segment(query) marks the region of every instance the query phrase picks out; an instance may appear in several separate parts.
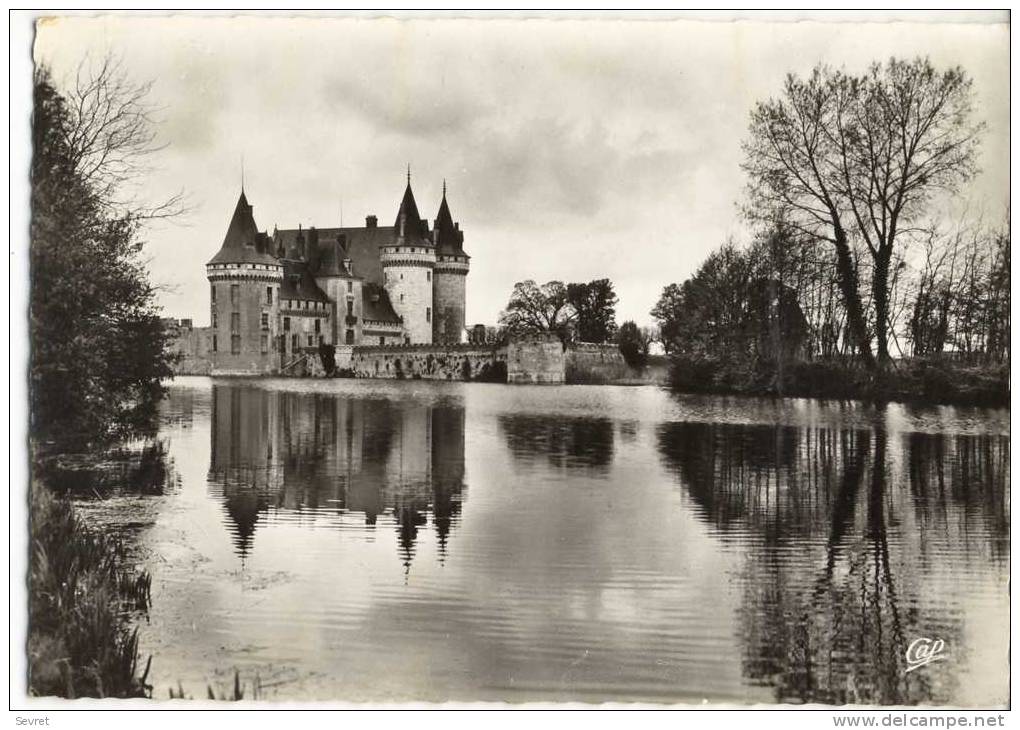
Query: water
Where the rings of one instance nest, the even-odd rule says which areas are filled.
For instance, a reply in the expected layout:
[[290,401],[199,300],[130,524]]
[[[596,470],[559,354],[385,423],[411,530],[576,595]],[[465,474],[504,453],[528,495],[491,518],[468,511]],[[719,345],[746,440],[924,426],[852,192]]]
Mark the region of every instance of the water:
[[[168,463],[164,487],[102,493],[80,503],[89,520],[125,536],[134,556],[153,576],[153,606],[140,631],[157,698],[179,686],[192,697],[230,693],[235,672],[264,699],[727,702],[823,702],[1001,704],[1008,698],[1009,411],[873,406],[808,401],[674,396],[653,387],[539,387],[384,381],[224,380],[180,378],[164,405],[160,441]],[[942,660],[908,673],[904,652],[917,637],[941,638],[947,646]]]

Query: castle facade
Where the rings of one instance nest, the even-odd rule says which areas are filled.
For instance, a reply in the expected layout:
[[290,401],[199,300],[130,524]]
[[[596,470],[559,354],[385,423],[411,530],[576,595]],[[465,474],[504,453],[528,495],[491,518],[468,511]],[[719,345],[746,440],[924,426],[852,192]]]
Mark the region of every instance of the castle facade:
[[465,340],[465,285],[471,258],[464,252],[462,231],[451,215],[445,189],[433,226],[420,217],[409,179],[393,226],[379,226],[375,215],[367,216],[364,227],[276,229],[271,234],[257,230],[252,209],[242,189],[221,248],[206,266],[210,289],[211,324],[208,336],[208,354],[212,374],[285,374],[289,367],[326,346],[333,348],[358,345],[459,344]]

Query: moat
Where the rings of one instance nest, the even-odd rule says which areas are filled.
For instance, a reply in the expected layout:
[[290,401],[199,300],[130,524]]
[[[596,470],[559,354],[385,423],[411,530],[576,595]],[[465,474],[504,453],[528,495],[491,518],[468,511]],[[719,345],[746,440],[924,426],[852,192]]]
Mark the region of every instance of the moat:
[[[124,536],[134,559],[152,573],[152,609],[140,623],[141,653],[153,656],[150,678],[157,699],[179,686],[196,698],[232,685],[235,670],[266,699],[490,701],[811,702],[1002,704],[1008,698],[1009,410],[674,395],[656,387],[516,386],[430,381],[232,379],[177,378],[163,406],[159,438],[168,466],[156,483],[77,501],[89,522]],[[909,672],[905,651],[920,636],[945,641],[945,659]]]

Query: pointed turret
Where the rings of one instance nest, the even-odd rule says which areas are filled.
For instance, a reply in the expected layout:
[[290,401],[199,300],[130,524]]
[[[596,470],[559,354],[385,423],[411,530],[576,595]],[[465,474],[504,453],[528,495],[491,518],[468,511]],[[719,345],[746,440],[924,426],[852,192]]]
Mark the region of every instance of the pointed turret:
[[397,315],[402,319],[405,343],[412,344],[430,344],[432,340],[433,320],[433,269],[437,260],[427,220],[422,220],[413,194],[408,173],[408,180],[395,222],[393,237],[379,248],[380,260],[383,270],[383,283]]
[[453,220],[446,197],[446,184],[444,180],[442,201],[434,225],[435,244],[440,252],[463,253],[463,234]]
[[444,179],[442,200],[435,221],[433,232],[436,260],[433,272],[433,343],[456,344],[464,340],[465,314],[465,279],[470,267],[470,258],[463,249],[464,235],[451,214],[446,194],[446,183]]
[[[273,256],[273,242],[269,235],[258,231],[250,204],[242,190],[227,229],[221,248],[205,267],[210,286],[210,308],[212,321],[209,337],[211,374],[266,374],[278,372],[280,357],[275,348],[276,310],[284,266]],[[247,326],[244,322],[262,323],[259,329]]]
[[242,190],[231,219],[221,248],[209,263],[213,264],[232,263],[275,263],[273,257],[258,250],[256,246],[258,231],[253,216],[253,209]]
[[428,234],[427,227],[421,219],[411,187],[409,179],[399,208],[394,226],[397,236],[411,241],[426,238]]

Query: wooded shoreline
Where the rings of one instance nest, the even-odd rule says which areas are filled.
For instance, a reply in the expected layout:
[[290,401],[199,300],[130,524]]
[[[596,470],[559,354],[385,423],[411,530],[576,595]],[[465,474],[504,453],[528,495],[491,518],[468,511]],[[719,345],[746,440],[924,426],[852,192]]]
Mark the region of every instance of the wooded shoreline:
[[874,372],[842,362],[822,361],[786,363],[780,375],[774,364],[752,366],[736,370],[715,359],[674,356],[671,361],[668,386],[675,392],[705,394],[820,398],[888,402],[892,401],[922,405],[944,405],[1009,408],[1010,402],[1010,380],[1008,364],[978,365],[942,359],[917,358],[897,361],[888,371]]

